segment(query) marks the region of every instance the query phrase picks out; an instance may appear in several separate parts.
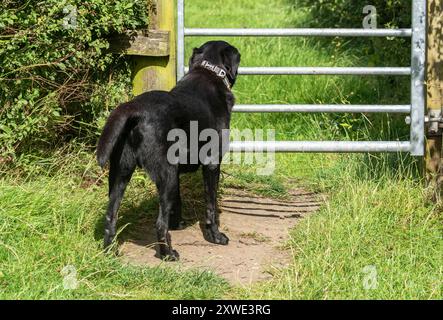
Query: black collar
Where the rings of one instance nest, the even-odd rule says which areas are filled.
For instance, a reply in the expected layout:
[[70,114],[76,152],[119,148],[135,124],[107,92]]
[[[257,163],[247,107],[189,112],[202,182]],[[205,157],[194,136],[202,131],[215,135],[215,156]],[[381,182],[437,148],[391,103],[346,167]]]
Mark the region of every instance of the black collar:
[[226,87],[230,90],[231,90],[231,83],[228,78],[227,73],[227,71],[223,68],[218,66],[211,63],[206,60],[204,60],[201,64],[202,67],[212,72],[222,79]]

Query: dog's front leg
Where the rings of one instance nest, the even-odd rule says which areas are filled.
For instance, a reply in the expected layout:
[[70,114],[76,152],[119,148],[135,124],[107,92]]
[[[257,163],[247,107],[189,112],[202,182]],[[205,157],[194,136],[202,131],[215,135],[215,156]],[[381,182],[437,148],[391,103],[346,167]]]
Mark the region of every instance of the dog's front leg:
[[217,194],[219,181],[220,171],[220,164],[215,165],[211,164],[209,165],[203,165],[203,175],[205,192],[206,204],[206,218],[204,222],[203,228],[204,238],[208,241],[212,243],[226,245],[228,244],[229,240],[227,236],[219,231],[219,220],[217,206]]

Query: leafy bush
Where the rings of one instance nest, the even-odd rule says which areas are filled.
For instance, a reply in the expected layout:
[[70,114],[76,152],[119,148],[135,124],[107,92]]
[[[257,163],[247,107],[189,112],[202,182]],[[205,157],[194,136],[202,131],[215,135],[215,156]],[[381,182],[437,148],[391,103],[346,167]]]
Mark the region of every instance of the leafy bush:
[[302,6],[310,10],[315,21],[312,21],[320,26],[329,27],[345,28],[350,27],[357,28],[362,26],[363,16],[364,18],[363,9],[366,5],[373,5],[377,10],[377,18],[379,27],[398,27],[409,28],[411,24],[411,11],[412,5],[411,0],[373,0],[369,1],[341,0],[318,0],[314,1],[304,0],[298,0],[298,5]]
[[35,150],[40,146],[47,146],[85,132],[90,133],[95,123],[101,119],[108,106],[113,106],[122,100],[127,99],[130,75],[129,63],[124,57],[107,53],[109,36],[127,29],[141,28],[147,26],[147,0],[47,0],[43,1],[29,0],[1,0],[0,29],[0,160],[12,159],[24,149],[31,146]]
[[[311,26],[330,28],[362,28],[363,19],[367,14],[363,14],[363,8],[367,5],[373,5],[377,10],[377,28],[411,28],[411,15],[412,5],[411,0],[373,0],[369,1],[363,0],[318,0],[314,1],[308,0],[287,0],[292,4],[299,7],[303,7],[310,12],[311,18]],[[386,64],[406,66],[410,64],[410,38],[404,38],[387,39],[383,38],[370,38],[368,39],[360,39],[353,42],[358,47],[363,48],[362,52],[365,56],[369,56],[369,63],[373,65],[388,65]],[[347,39],[342,40],[341,44]]]

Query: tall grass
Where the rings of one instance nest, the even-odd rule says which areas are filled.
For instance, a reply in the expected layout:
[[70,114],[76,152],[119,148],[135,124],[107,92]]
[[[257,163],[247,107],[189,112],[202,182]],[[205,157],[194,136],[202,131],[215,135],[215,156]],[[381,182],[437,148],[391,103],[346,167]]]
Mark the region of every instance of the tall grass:
[[[125,266],[115,255],[102,253],[102,217],[106,204],[105,187],[81,185],[64,174],[50,178],[42,178],[24,183],[15,184],[8,180],[0,181],[0,264],[0,299],[69,299],[73,298],[104,299],[170,299],[174,298],[193,299],[209,299],[220,298],[227,286],[226,282],[208,272],[194,271],[182,271],[170,268],[148,268]],[[122,209],[123,213],[129,203],[139,203],[146,199],[146,193],[128,191],[129,197]],[[64,285],[65,277],[72,273],[71,268],[76,269],[77,288],[73,289]]]
[[[297,154],[277,156],[277,166],[273,179],[280,179],[288,188],[297,178],[297,185],[306,185],[327,195],[326,205],[320,212],[307,219],[295,228],[288,246],[294,254],[294,263],[271,282],[238,292],[242,297],[267,298],[331,299],[338,298],[441,298],[443,293],[443,248],[441,218],[438,207],[426,203],[426,193],[421,182],[419,160],[402,154],[360,155]],[[279,76],[267,77],[250,76],[240,78],[234,90],[239,103],[388,103],[409,103],[408,78]],[[274,128],[278,140],[348,140],[385,140],[408,139],[408,129],[401,117],[382,115],[293,114],[269,115],[234,114],[233,126],[241,128]],[[278,38],[228,38],[242,53],[242,66],[367,66],[369,58],[361,56],[362,49],[354,47],[353,41],[338,42],[334,39]],[[310,26],[309,15],[293,6],[294,1],[276,1],[252,5],[249,0],[226,4],[216,0],[207,5],[204,1],[193,1],[189,9],[186,24],[191,27],[295,27]],[[367,266],[375,269],[377,286],[371,289],[364,288],[365,272]],[[205,18],[214,8],[227,6],[226,13]],[[188,49],[198,45],[206,39],[188,39]],[[242,167],[243,172],[253,169]],[[241,180],[241,175],[234,173]],[[266,11],[266,15],[258,13]]]
[[[296,103],[317,104],[321,103],[342,104],[409,103],[409,79],[404,77],[316,76],[241,76],[234,89],[238,104],[260,103],[279,104]],[[312,140],[337,139],[368,139],[370,135],[375,140],[396,136],[403,138],[408,134],[407,125],[398,117],[389,118],[379,115],[321,114],[236,114],[233,117],[233,126],[239,128],[272,128],[276,130],[277,138],[281,140],[307,139]],[[319,38],[257,37],[227,37],[218,39],[226,40],[238,48],[242,55],[241,66],[367,66],[367,57],[361,56],[361,50],[354,50],[352,38],[343,44],[332,38],[323,39]],[[217,0],[209,2],[196,0],[187,2],[185,18],[185,25],[189,27],[228,28],[242,27],[285,28],[307,27],[310,23],[309,15],[300,9],[292,2],[280,0],[270,2],[262,1],[223,1]],[[197,47],[209,39],[206,37],[186,38],[186,58],[190,56],[193,47]],[[386,90],[388,82],[399,83],[398,90]]]

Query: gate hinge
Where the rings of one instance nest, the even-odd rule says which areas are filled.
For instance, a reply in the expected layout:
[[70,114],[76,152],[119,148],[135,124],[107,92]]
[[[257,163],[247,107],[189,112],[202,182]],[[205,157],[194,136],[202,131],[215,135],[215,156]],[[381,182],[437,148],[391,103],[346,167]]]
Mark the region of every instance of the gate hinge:
[[[443,106],[442,109],[429,109],[428,115],[425,116],[424,121],[427,126],[427,131],[429,135],[441,135],[443,131],[443,111],[442,113]],[[406,124],[410,125],[411,123],[411,117],[409,116],[405,118],[405,120]]]

